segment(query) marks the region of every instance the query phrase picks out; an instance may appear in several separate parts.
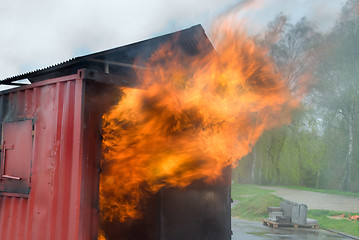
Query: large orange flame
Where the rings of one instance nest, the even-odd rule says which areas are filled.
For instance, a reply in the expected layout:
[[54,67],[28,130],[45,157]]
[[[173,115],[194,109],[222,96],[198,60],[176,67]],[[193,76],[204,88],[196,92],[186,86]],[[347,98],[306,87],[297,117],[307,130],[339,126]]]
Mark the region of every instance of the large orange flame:
[[288,89],[286,82],[276,70],[275,66],[267,55],[267,51],[258,47],[253,40],[241,31],[234,30],[232,25],[221,22],[213,33],[217,53],[212,52],[205,56],[193,57],[185,62],[181,54],[165,46],[157,50],[150,59],[149,65],[154,71],[143,71],[139,74],[143,82],[139,89],[123,88],[123,96],[116,106],[103,116],[103,172],[101,176],[100,193],[101,212],[106,219],[117,218],[118,222],[141,217],[140,200],[164,187],[184,187],[199,179],[210,182],[220,177],[223,168],[230,165],[235,166],[238,159],[248,154],[258,138],[264,130],[290,122],[290,112],[296,107],[297,102]]

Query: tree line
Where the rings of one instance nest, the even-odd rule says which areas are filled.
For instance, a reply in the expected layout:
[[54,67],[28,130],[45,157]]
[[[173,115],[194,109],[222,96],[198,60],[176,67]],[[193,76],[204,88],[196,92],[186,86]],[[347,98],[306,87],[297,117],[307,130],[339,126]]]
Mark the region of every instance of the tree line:
[[343,6],[340,16],[334,27],[325,33],[319,32],[313,23],[304,18],[294,24],[290,23],[289,16],[281,14],[268,24],[265,34],[255,36],[257,44],[267,48],[269,54],[275,62],[279,72],[283,74],[294,96],[301,97],[301,107],[293,113],[291,124],[267,131],[261,136],[249,155],[240,160],[232,175],[233,180],[237,182],[267,184],[293,185],[358,192],[359,188],[359,61],[359,0],[348,0]]

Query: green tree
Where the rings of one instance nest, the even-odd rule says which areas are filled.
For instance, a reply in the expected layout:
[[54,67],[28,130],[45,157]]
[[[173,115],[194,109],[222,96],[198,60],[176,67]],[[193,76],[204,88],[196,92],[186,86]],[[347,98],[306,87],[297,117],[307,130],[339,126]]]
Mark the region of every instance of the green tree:
[[[359,118],[359,101],[358,97],[359,91],[359,47],[358,43],[359,37],[359,21],[358,12],[359,0],[350,0],[344,5],[340,19],[337,23],[332,32],[326,38],[327,48],[323,56],[323,60],[316,74],[319,81],[315,99],[323,111],[324,128],[338,139],[342,136],[346,136],[346,145],[345,156],[341,156],[341,159],[345,159],[345,164],[342,164],[341,175],[341,188],[347,191],[351,190],[351,184],[353,161],[353,149],[355,139],[356,123]],[[343,150],[336,147],[332,151],[342,152]],[[326,135],[328,140],[331,139]]]
[[[290,125],[269,131],[264,134],[253,148],[252,153],[245,159],[252,162],[250,171],[241,173],[246,176],[250,172],[250,177],[242,177],[245,179],[251,179],[252,182],[274,184],[278,183],[293,184],[300,184],[303,182],[300,178],[308,175],[301,173],[304,171],[309,171],[303,156],[307,156],[306,151],[298,136],[307,134],[305,127],[300,127],[309,120],[303,107],[293,116],[293,121]],[[289,17],[280,13],[273,21],[268,24],[268,29],[263,36],[258,37],[258,43],[263,46],[269,49],[268,53],[275,61],[279,72],[282,73],[287,82],[288,86],[292,91],[294,96],[301,98],[306,86],[308,86],[309,77],[314,69],[315,61],[319,58],[315,51],[320,42],[321,36],[315,29],[315,25],[303,18],[294,25],[289,23]],[[302,137],[303,141],[308,138]]]

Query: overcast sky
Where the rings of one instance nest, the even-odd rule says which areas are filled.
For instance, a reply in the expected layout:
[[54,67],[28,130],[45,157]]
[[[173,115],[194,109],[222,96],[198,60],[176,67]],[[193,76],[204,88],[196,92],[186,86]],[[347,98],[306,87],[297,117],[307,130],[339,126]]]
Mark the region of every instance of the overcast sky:
[[[218,16],[238,5],[242,0],[110,0],[55,0],[51,1],[41,0],[0,0],[0,79],[2,79],[55,64],[71,58],[124,45],[196,25],[201,24],[209,34],[211,24]],[[320,29],[324,31],[333,25],[345,0],[253,0],[242,9],[238,16],[246,20],[252,32],[260,32],[273,17],[281,12],[290,16],[293,22],[305,16],[310,20],[315,21]]]

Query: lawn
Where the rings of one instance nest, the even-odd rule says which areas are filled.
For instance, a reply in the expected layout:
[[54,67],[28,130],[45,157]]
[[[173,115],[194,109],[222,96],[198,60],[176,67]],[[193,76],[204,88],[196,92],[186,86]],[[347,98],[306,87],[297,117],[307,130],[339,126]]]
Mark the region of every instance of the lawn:
[[[343,212],[339,212],[326,210],[309,210],[308,213],[308,217],[311,218],[318,220],[320,227],[324,229],[328,229],[346,233],[355,236],[359,237],[359,221],[355,221],[351,220],[348,218],[349,216],[358,215],[358,213]],[[345,217],[341,218],[331,218],[331,216],[342,215],[340,214],[345,214]]]
[[[256,185],[238,184],[232,184],[232,199],[240,201],[232,210],[232,216],[255,221],[262,221],[263,219],[268,217],[268,207],[278,207],[280,203],[283,199],[272,194],[273,190],[261,189],[257,188]],[[320,228],[328,229],[349,234],[355,236],[359,237],[359,221],[348,220],[348,217],[336,219],[330,218],[332,216],[343,214],[342,212],[338,212],[325,210],[308,210],[308,217],[318,220]],[[358,213],[344,213],[346,216],[359,215]],[[329,191],[321,190],[321,192],[334,194],[334,191]],[[311,189],[305,188],[301,190],[309,191]],[[344,193],[339,195],[345,195]]]

